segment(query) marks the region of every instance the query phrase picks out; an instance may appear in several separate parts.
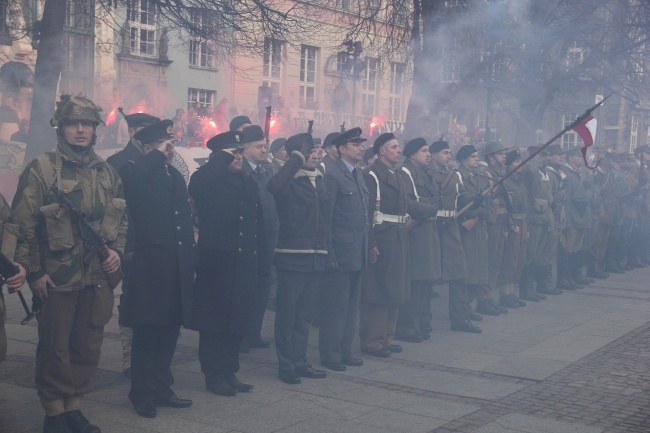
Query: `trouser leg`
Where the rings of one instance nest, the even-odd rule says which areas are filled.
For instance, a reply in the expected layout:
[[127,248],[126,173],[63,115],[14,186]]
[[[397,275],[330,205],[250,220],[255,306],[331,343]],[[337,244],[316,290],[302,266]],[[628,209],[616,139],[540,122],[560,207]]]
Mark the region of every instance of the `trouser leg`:
[[239,371],[239,348],[243,335],[224,332],[213,332],[201,331],[199,334],[200,338],[199,347],[199,357],[201,365],[201,371],[205,374],[206,387],[216,383],[227,374],[233,374]]
[[362,351],[375,351],[383,348],[387,339],[386,332],[388,327],[389,315],[388,306],[385,304],[379,304],[360,302],[360,342]]
[[410,297],[404,303],[399,306],[397,318],[397,327],[396,332],[398,337],[412,337],[420,334],[419,324],[417,319],[420,302],[421,293],[427,285],[428,281],[416,280],[411,280],[410,289]]
[[467,301],[467,286],[463,280],[454,280],[449,282],[449,304],[448,308],[449,312],[449,317],[452,324],[459,324],[464,323],[469,320],[469,314],[466,307]]
[[433,283],[428,281],[428,284],[421,289],[420,298],[420,302],[418,308],[418,325],[422,332],[427,333],[431,333],[432,329],[432,303]]

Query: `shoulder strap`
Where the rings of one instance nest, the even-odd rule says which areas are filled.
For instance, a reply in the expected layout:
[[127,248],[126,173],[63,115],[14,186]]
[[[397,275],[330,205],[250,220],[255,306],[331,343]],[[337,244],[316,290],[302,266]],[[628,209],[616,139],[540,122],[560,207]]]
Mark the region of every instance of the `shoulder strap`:
[[367,173],[369,173],[369,175],[373,177],[376,183],[376,210],[379,211],[380,209],[380,199],[381,201],[380,195],[380,191],[379,182],[378,178],[374,172],[374,171],[371,170]]
[[401,168],[408,176],[412,184],[413,189],[415,197],[416,197],[416,201],[419,202],[420,200],[414,180],[411,173],[408,169],[408,168],[402,166]]
[[46,186],[49,189],[54,183],[56,181],[57,186],[60,186],[61,174],[61,170],[62,162],[59,155],[55,151],[55,163],[53,166],[47,153],[42,154],[37,157],[43,176]]
[[440,189],[443,190],[445,189],[451,180],[455,173],[453,170],[450,170],[440,186]]

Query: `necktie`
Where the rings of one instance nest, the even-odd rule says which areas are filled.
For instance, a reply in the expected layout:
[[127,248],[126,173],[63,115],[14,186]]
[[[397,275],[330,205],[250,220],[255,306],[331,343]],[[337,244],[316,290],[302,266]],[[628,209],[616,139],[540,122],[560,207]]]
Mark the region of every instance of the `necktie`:
[[261,167],[261,166],[258,165],[255,169],[256,177],[261,180],[262,178],[263,180],[263,171]]

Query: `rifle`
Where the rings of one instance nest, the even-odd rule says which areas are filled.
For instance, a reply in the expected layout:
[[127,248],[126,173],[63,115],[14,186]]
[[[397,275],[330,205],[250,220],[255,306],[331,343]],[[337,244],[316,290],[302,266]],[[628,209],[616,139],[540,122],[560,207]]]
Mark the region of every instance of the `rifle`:
[[[109,255],[107,244],[107,240],[91,226],[87,220],[84,212],[74,206],[65,195],[63,192],[53,185],[51,189],[60,204],[67,207],[71,215],[75,218],[79,225],[82,239],[84,240],[84,248],[88,252],[83,262],[89,262],[93,253],[96,253],[99,257],[101,262],[105,261]],[[117,271],[110,273],[106,272],[109,285],[112,291],[119,283],[124,275],[120,267]]]
[[[6,280],[18,274],[19,270],[7,256],[0,251],[0,287],[5,284]],[[40,299],[38,303],[35,300],[33,310],[30,310],[21,291],[17,291],[21,303],[26,313],[26,317],[21,321],[21,325],[24,325],[40,313]],[[9,293],[15,293],[11,289]]]
[[345,128],[345,121],[344,121],[341,126],[340,129],[340,133],[344,133],[346,129]]
[[314,121],[313,120],[309,120],[308,123],[308,127],[307,132],[308,134],[312,134],[313,130],[313,125]]
[[[509,171],[503,176],[498,179],[493,186],[480,193],[480,195],[484,197],[488,195],[490,191],[494,189],[503,182],[521,167],[522,167],[540,153],[548,146],[586,118],[615,92],[612,93],[586,111],[553,137],[541,146],[534,152],[521,162],[517,168]],[[474,205],[474,198],[462,209],[452,218],[456,219],[463,215],[468,210]]]
[[267,147],[270,147],[270,134],[271,114],[272,106],[267,106],[266,109],[266,113],[264,131],[266,142]]

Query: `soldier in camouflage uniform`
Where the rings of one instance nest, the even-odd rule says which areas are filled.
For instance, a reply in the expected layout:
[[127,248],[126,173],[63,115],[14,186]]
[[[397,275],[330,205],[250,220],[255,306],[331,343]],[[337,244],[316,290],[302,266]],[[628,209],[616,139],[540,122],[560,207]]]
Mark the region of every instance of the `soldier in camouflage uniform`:
[[[41,404],[45,410],[44,433],[100,432],[99,428],[89,423],[79,410],[82,397],[91,390],[90,380],[99,362],[104,326],[112,316],[114,297],[105,273],[115,273],[119,268],[125,244],[127,225],[122,184],[116,171],[92,150],[96,140],[96,128],[102,121],[100,115],[101,108],[83,97],[63,95],[58,103],[51,124],[57,128],[57,146],[55,150],[41,155],[27,165],[21,176],[13,205],[14,216],[24,229],[29,251],[29,286],[33,293],[43,301],[39,322],[39,340],[36,356],[36,385]],[[88,255],[77,221],[72,219],[69,210],[59,203],[51,190],[52,185],[58,187],[73,205],[85,213],[91,226],[108,240],[107,257],[101,264],[97,254]]]
[[[10,292],[21,290],[26,278],[26,271],[29,267],[27,257],[27,247],[24,237],[19,234],[19,225],[12,219],[11,210],[4,198],[0,194],[0,232],[2,236],[0,239],[0,251],[9,258],[15,260],[14,264],[18,267],[19,273],[5,281]],[[7,340],[4,325],[6,321],[6,310],[2,291],[0,286],[0,363],[5,360],[7,348]]]

